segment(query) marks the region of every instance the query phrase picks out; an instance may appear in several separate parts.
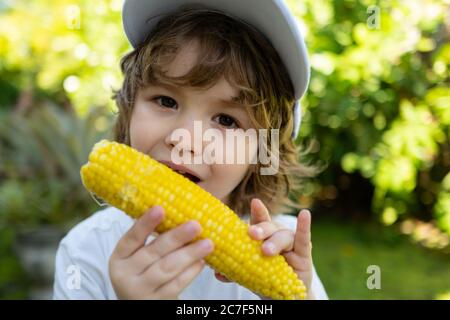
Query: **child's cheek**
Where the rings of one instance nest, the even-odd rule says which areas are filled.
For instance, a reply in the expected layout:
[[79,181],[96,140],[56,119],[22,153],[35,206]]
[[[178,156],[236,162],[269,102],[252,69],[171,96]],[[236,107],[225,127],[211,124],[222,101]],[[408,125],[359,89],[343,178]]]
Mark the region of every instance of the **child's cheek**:
[[141,108],[137,105],[133,111],[130,121],[129,131],[130,137],[130,143],[132,147],[140,151],[144,152],[147,150],[151,149],[152,146],[156,144],[159,139],[162,139],[162,128],[158,128],[162,123],[156,119],[154,115],[150,114],[150,111],[146,111]]
[[234,138],[230,135],[225,135],[224,140],[224,149],[223,147],[224,158],[227,164],[239,165],[243,165],[256,164],[257,158],[258,142],[256,136],[247,133],[243,131],[237,131]]

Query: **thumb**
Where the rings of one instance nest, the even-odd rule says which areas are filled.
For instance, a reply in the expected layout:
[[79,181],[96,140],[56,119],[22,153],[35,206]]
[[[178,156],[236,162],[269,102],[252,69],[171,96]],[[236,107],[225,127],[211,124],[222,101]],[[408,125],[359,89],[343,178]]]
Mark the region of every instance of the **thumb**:
[[251,212],[250,223],[251,225],[260,223],[262,222],[271,221],[271,218],[268,210],[264,204],[260,199],[254,198],[251,202]]

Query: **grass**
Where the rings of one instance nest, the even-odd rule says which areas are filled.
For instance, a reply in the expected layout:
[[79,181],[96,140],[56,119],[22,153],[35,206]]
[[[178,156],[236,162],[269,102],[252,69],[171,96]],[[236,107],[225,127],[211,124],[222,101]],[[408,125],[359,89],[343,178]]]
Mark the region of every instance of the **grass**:
[[[371,224],[353,224],[331,221],[319,220],[313,222],[312,229],[313,255],[315,267],[331,300],[332,299],[426,299],[448,298],[450,294],[450,254],[423,248],[411,242],[408,237],[398,233],[393,229]],[[380,266],[381,274],[381,288],[369,290],[367,286],[367,280],[373,273],[367,273],[367,268],[370,264]]]

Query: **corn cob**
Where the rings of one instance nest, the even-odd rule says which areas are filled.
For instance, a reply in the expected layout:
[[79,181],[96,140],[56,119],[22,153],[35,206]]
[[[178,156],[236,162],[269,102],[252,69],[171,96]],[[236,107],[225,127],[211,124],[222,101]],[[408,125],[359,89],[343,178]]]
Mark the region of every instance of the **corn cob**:
[[196,220],[202,225],[202,231],[198,239],[210,238],[214,244],[214,251],[205,258],[206,263],[218,272],[256,293],[274,299],[304,299],[306,295],[306,288],[282,255],[264,256],[261,251],[262,242],[249,238],[247,224],[225,204],[197,185],[168,167],[126,145],[102,140],[95,145],[89,157],[89,162],[81,168],[81,178],[86,189],[111,205],[120,209],[134,218],[139,218],[150,206],[161,205],[165,210],[165,217],[155,231],[162,233],[190,220]]

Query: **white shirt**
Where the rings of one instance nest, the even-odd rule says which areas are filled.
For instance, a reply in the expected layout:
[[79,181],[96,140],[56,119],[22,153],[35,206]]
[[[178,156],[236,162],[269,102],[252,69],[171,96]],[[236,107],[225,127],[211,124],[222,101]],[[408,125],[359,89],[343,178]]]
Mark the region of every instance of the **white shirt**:
[[[108,267],[109,259],[116,245],[122,236],[127,232],[135,221],[123,212],[114,207],[109,207],[96,213],[80,223],[71,230],[61,242],[57,251],[54,288],[54,299],[117,299],[109,275]],[[201,272],[180,295],[178,299],[206,299],[221,300],[260,299],[257,295],[245,288],[235,283],[225,283],[216,279],[213,271],[210,267],[206,266]],[[311,289],[316,299],[328,299],[327,295],[321,282],[314,269]],[[293,230],[296,228],[296,218],[288,215],[274,215],[273,220]]]

